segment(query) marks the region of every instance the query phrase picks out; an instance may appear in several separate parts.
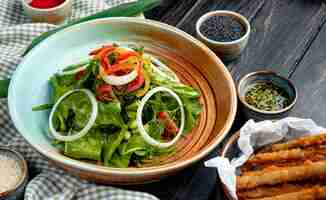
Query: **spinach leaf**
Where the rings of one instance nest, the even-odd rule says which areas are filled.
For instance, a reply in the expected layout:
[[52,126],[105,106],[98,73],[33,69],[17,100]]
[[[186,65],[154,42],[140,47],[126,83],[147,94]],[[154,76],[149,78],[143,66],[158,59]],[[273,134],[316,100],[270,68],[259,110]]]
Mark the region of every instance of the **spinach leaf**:
[[84,159],[97,160],[97,161],[101,160],[101,153],[103,145],[103,138],[101,133],[96,129],[91,129],[85,136],[77,140],[70,142],[66,142],[65,145],[64,154],[70,157],[76,158],[79,159]]

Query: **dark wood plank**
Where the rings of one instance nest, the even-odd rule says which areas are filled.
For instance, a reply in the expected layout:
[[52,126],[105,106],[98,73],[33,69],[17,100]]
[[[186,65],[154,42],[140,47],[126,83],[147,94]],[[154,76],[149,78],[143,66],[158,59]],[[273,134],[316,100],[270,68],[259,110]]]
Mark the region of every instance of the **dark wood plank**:
[[[209,11],[223,9],[231,10],[239,12],[247,17],[250,21],[253,29],[248,46],[242,57],[237,60],[227,64],[233,75],[236,80],[242,75],[248,72],[260,69],[268,68],[277,71],[286,76],[290,75],[296,68],[309,48],[324,21],[325,15],[325,7],[321,1],[279,0],[272,1],[262,0],[258,1],[254,0],[201,0],[199,1],[191,1],[188,5],[185,0],[181,5],[179,1],[167,11],[160,15],[161,21],[174,25],[193,35],[195,34],[195,22],[201,15]],[[219,186],[214,191],[216,180],[216,171],[213,169],[203,168],[203,162],[199,162],[198,164],[182,172],[176,176],[169,178],[151,186],[151,188],[161,188],[157,190],[151,190],[146,187],[144,191],[149,191],[163,199],[206,199],[210,195],[212,199],[224,199]],[[233,133],[240,128],[244,121],[241,115],[232,130]],[[162,192],[162,188],[166,188],[166,192]],[[196,2],[190,10],[189,7],[195,2]],[[210,155],[216,155],[217,150]]]
[[203,162],[218,155],[218,151],[217,149],[213,151],[210,154],[197,164],[197,166],[193,171],[189,180],[185,182],[185,184],[181,187],[179,189],[175,195],[173,199],[174,200],[207,200],[216,189],[217,176],[217,172],[216,169],[211,168],[207,168],[205,167]]
[[145,14],[146,18],[151,19],[158,20],[165,23],[172,25],[176,25],[192,7],[198,0],[163,0],[161,6],[158,7],[146,13]]
[[[325,17],[325,8],[321,1],[293,1],[287,0],[263,1],[245,0],[229,1],[203,0],[198,2],[194,6],[176,26],[195,36],[195,23],[200,16],[209,11],[223,9],[236,11],[242,14],[248,18],[253,28],[248,46],[241,58],[226,65],[231,71],[236,81],[239,77],[251,71],[259,69],[271,69],[277,71],[285,76],[289,76],[310,46],[311,43],[319,31],[320,26],[322,25]],[[226,199],[221,193],[221,188],[218,186],[213,198],[218,199]],[[234,126],[233,131],[238,130],[245,121],[240,119]],[[188,187],[193,188],[190,183]]]
[[[168,179],[158,183],[161,187],[158,188],[165,188],[169,191],[167,196],[167,192],[152,191],[152,193],[164,198],[165,199],[169,199],[169,197],[172,193],[176,194],[170,199],[179,200],[187,200],[208,199],[210,195],[214,198],[223,199],[221,189],[216,184],[217,180],[217,174],[216,169],[204,167],[203,161],[210,159],[209,158],[217,156],[218,148],[209,155],[209,156],[205,158],[194,167],[188,169],[178,175],[183,177],[182,179],[178,179],[178,177],[172,177]],[[182,27],[185,21],[191,20],[194,21],[191,17],[198,17],[205,12],[201,11],[200,13],[196,8],[201,5],[205,6],[215,5],[215,2],[205,1],[198,1],[192,9],[183,17],[182,21],[177,24],[178,27],[187,30],[191,30],[191,26],[186,26]],[[235,7],[239,9],[248,3],[245,1],[233,1],[233,3],[227,2],[221,2],[219,9],[231,9]],[[264,3],[258,3],[258,7],[255,3],[249,7],[245,7],[244,10],[249,9],[248,13],[254,13],[248,17],[253,17],[255,14],[261,7]],[[171,24],[175,24],[176,21],[172,13],[170,17],[168,13],[166,18],[162,18],[162,20]],[[147,187],[144,191],[150,191]],[[181,8],[185,6],[182,4]],[[192,31],[187,31],[190,33]]]
[[146,192],[153,194],[161,200],[169,200],[174,199],[176,195],[178,192],[183,190],[183,186],[188,183],[191,179],[194,172],[198,168],[199,164],[196,164],[184,170],[173,176],[168,177],[158,182],[149,183],[144,185],[128,186],[123,187],[127,189]]
[[298,66],[296,70],[291,77],[299,92],[299,97],[294,112],[291,114],[294,116],[307,118],[311,118],[315,121],[320,125],[326,127],[326,85],[326,45],[326,25],[324,24],[323,28],[316,38],[307,52],[305,56]]
[[[165,14],[170,11],[172,10],[170,9],[174,6],[174,2],[171,0],[162,0],[160,5],[159,6],[152,9],[144,13],[144,14],[146,18],[160,21]],[[176,2],[181,2],[184,0],[176,0]]]
[[325,7],[321,1],[281,0],[277,0],[273,1],[267,1],[259,13],[250,21],[253,29],[248,46],[241,57],[241,58],[233,63],[230,63],[232,70],[233,77],[237,80],[246,73],[262,69],[269,69],[278,72],[284,76],[289,76],[294,69],[304,53],[310,45],[312,40],[319,31],[319,27],[323,23],[326,13]]
[[245,73],[259,69],[272,69],[284,75],[290,74],[294,69],[314,37],[319,32],[318,28],[322,22],[325,15],[325,9],[322,5],[322,1],[283,0],[276,0],[272,1],[262,0],[258,1],[254,0],[237,0],[233,1],[225,0],[203,0],[197,2],[194,6],[176,26],[195,36],[195,22],[200,16],[209,11],[224,9],[236,11],[247,17],[251,21],[252,30],[248,46],[241,57],[237,60],[226,65],[231,70],[236,80]]
[[231,1],[227,0],[201,0],[196,3],[193,7],[177,25],[177,27],[195,36],[195,24],[198,19],[204,14],[210,11],[219,10],[226,10],[239,11],[243,10],[244,11],[239,13],[247,14],[248,12],[247,18],[251,18],[256,15],[256,14],[261,8],[264,3],[264,0],[256,1],[252,1],[252,3],[251,4],[249,0],[235,0]]

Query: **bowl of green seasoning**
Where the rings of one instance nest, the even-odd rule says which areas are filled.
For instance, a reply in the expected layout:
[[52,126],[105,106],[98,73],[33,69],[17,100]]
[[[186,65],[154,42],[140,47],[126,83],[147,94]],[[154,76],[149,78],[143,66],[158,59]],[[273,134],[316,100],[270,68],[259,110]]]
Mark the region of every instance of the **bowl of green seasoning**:
[[293,83],[288,79],[279,75],[272,71],[256,71],[258,72],[253,72],[246,75],[240,79],[237,90],[240,102],[242,103],[243,112],[246,118],[253,119],[257,121],[279,119],[288,116],[290,112],[293,108],[296,102],[297,98],[297,91]]

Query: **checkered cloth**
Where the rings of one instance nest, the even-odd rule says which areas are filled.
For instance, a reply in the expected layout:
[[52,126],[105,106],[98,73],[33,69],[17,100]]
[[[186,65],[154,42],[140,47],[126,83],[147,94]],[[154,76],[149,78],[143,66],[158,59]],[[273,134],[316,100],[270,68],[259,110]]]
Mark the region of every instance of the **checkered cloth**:
[[[68,174],[56,167],[49,165],[48,160],[43,157],[39,154],[27,144],[14,127],[9,116],[6,100],[0,100],[0,145],[8,145],[22,153],[28,161],[31,179],[26,188],[25,195],[26,200],[49,200],[60,199],[65,200],[76,199],[89,200],[93,199],[99,200],[103,199],[110,200],[157,200],[157,198],[149,194],[138,192],[128,191],[106,186],[102,186],[91,183]],[[9,78],[22,58],[21,56],[24,50],[34,37],[55,27],[55,25],[40,23],[32,23],[23,13],[20,0],[1,0],[0,7],[0,78]],[[118,4],[129,2],[132,0],[74,0],[73,9],[71,19],[74,19],[89,15]]]

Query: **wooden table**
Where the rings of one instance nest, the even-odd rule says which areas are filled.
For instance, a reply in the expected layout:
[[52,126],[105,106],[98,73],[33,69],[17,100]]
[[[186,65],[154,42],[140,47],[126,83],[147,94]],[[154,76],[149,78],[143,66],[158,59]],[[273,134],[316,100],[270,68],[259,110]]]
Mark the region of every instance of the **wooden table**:
[[[323,1],[311,0],[164,0],[161,6],[145,14],[147,18],[158,20],[177,27],[195,36],[195,22],[200,16],[209,11],[216,10],[232,10],[242,14],[248,18],[252,26],[252,30],[248,46],[240,59],[226,64],[236,83],[243,74],[261,69],[271,69],[291,79],[295,84],[299,92],[299,99],[292,115],[298,117],[311,118],[321,125],[326,127],[326,24],[326,5]],[[149,192],[164,200],[203,200],[209,199],[214,200],[225,199],[218,180],[216,170],[203,167],[203,161],[217,155],[218,148],[202,161],[173,177],[168,178],[160,182],[133,188]],[[239,113],[233,128],[229,135],[240,128],[244,121],[243,117]]]

